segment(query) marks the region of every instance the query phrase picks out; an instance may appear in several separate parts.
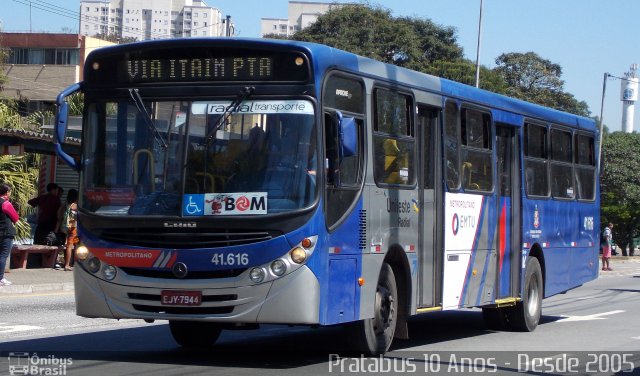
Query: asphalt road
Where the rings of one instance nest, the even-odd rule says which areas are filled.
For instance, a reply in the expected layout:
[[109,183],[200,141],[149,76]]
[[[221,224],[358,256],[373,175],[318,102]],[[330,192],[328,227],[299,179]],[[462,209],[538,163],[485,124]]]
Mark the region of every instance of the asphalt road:
[[[493,332],[485,329],[479,309],[423,314],[410,321],[410,340],[402,341],[396,340],[392,349],[384,358],[364,359],[349,353],[345,346],[345,334],[340,327],[317,328],[276,326],[265,326],[255,331],[225,331],[212,349],[198,352],[184,350],[174,343],[165,322],[147,324],[141,321],[120,321],[82,318],[75,316],[73,294],[67,293],[2,297],[0,301],[0,375],[8,374],[12,365],[23,365],[37,353],[39,371],[55,371],[69,375],[146,375],[208,374],[225,375],[301,375],[394,373],[425,374],[455,373],[460,374],[516,374],[520,372],[567,374],[614,374],[618,371],[630,371],[623,374],[640,374],[640,352],[640,263],[618,264],[615,271],[601,274],[601,278],[569,292],[544,300],[542,321],[534,333]],[[593,372],[586,372],[587,364]]]

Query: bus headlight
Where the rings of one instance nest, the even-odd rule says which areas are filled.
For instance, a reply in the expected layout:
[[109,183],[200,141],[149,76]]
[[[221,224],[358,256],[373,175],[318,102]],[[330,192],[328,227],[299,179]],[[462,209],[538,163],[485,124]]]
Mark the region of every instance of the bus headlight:
[[263,281],[265,276],[265,271],[261,268],[252,268],[250,272],[250,279],[255,283],[259,283]]
[[95,274],[96,273],[99,271],[101,264],[100,260],[98,258],[94,257],[91,257],[87,263],[87,268],[90,272]]
[[297,264],[301,264],[305,262],[307,257],[306,251],[303,248],[297,247],[290,251],[290,254],[291,260]]
[[75,258],[78,260],[83,261],[87,259],[90,253],[87,247],[83,245],[79,245],[75,251]]
[[106,265],[103,269],[103,275],[105,279],[110,281],[114,279],[116,277],[117,271],[115,267],[111,265]]
[[273,273],[277,276],[281,276],[285,274],[287,268],[286,264],[283,260],[279,259],[277,259],[271,263],[271,269]]

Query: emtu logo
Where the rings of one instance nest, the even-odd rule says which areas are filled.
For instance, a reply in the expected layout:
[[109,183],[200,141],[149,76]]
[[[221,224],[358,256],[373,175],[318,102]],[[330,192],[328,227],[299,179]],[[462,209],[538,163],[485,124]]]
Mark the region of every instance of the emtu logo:
[[452,223],[452,229],[454,236],[458,233],[460,225],[459,220],[457,213],[456,212],[453,216]]

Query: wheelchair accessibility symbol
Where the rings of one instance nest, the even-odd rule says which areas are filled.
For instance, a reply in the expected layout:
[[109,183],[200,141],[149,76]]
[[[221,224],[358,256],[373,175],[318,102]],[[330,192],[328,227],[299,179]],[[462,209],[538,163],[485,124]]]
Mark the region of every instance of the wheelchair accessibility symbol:
[[195,194],[191,195],[185,195],[183,202],[183,216],[199,216],[203,215],[204,203],[204,195],[200,194]]

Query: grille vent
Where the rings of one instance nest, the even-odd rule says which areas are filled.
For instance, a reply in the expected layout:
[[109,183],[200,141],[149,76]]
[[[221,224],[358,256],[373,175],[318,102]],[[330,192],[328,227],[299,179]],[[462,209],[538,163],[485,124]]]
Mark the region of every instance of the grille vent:
[[359,247],[361,251],[365,251],[367,247],[367,217],[366,210],[360,210],[359,217]]

